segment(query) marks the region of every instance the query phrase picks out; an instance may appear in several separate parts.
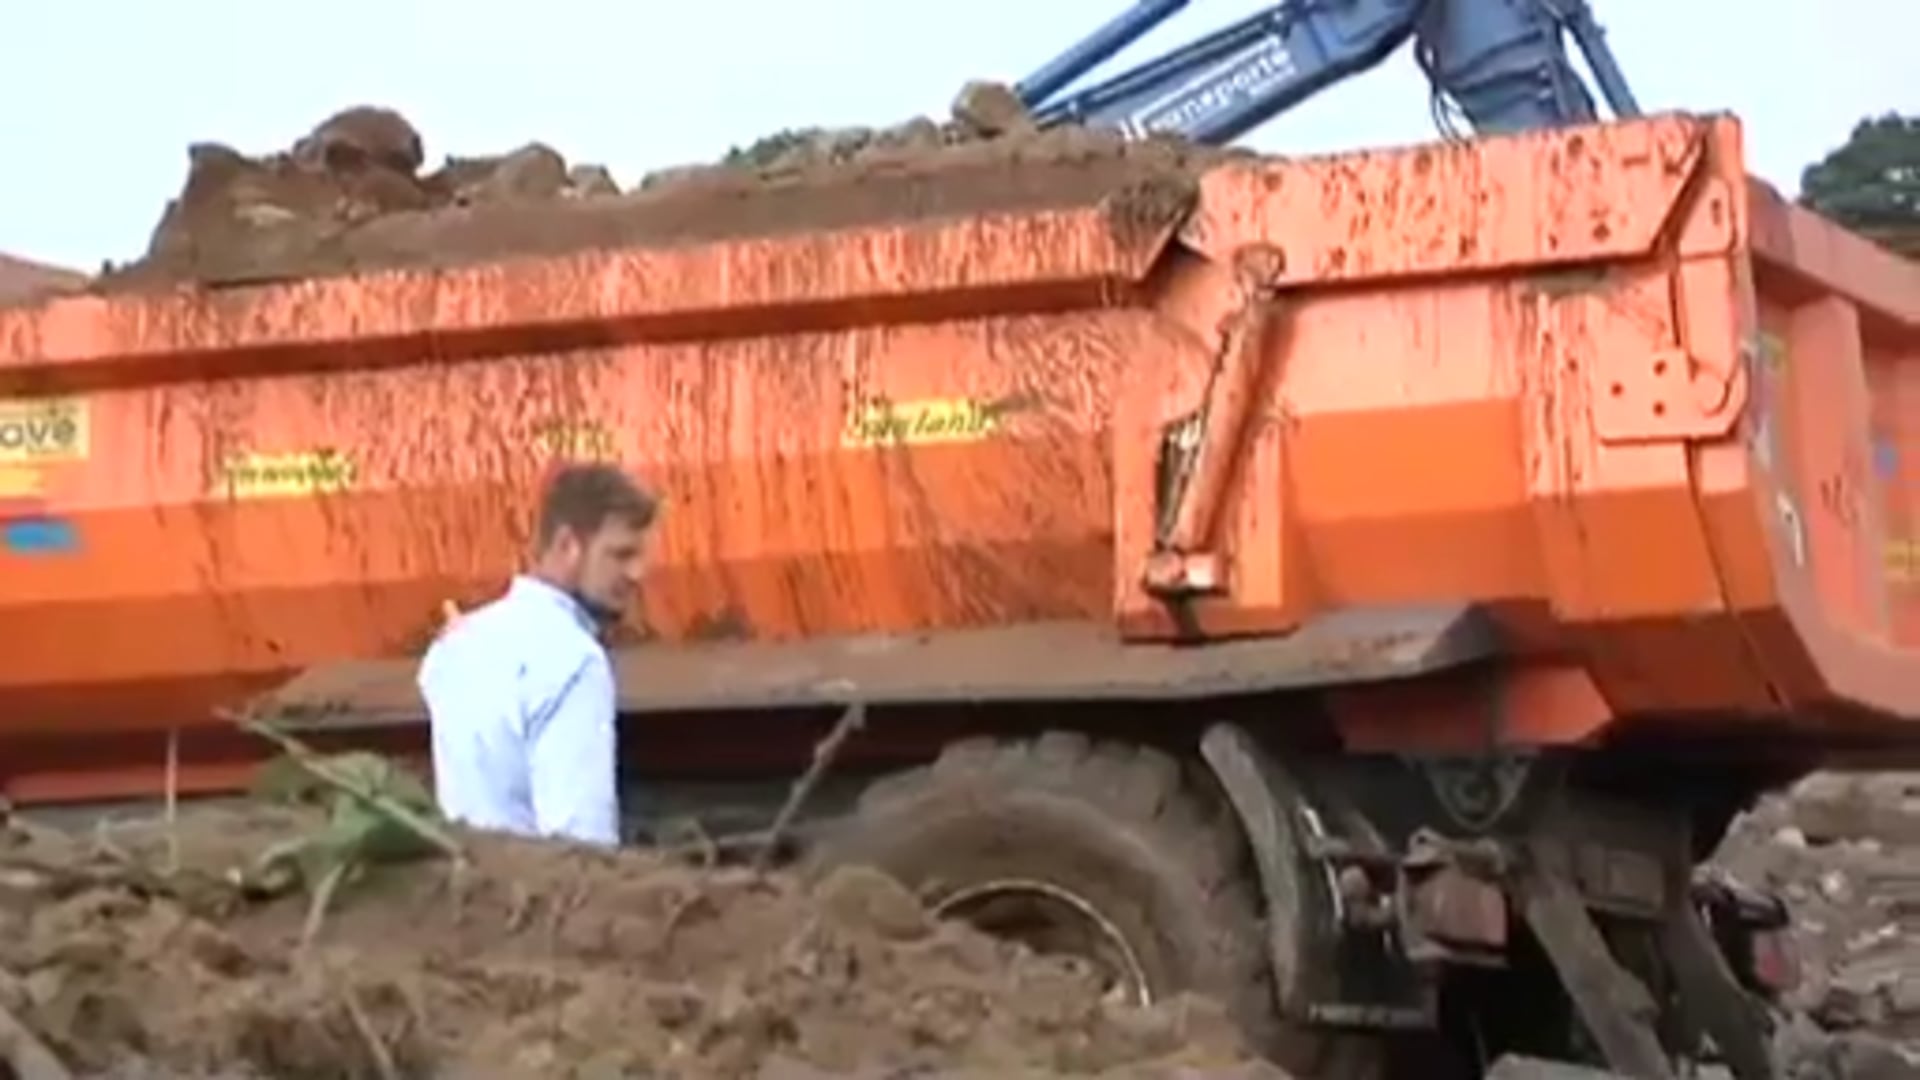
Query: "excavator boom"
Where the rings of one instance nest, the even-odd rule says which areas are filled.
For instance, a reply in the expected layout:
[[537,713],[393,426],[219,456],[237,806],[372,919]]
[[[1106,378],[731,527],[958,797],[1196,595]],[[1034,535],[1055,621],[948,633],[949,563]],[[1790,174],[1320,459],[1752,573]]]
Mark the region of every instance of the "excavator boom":
[[1639,116],[1639,107],[1585,0],[1285,0],[1085,89],[1061,96],[1067,86],[1188,6],[1186,0],[1143,0],[1017,84],[1017,93],[1043,123],[1083,123],[1117,128],[1133,136],[1166,132],[1211,145],[1230,142],[1337,82],[1372,68],[1410,41],[1436,92],[1464,113],[1476,133],[1493,134],[1594,121],[1602,117],[1565,48],[1568,38],[1578,45],[1615,117]]

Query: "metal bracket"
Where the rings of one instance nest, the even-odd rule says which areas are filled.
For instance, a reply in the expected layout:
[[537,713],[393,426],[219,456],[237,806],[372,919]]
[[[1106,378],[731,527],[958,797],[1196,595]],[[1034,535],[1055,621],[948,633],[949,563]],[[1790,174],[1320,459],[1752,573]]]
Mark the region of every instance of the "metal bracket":
[[1266,346],[1275,306],[1272,299],[1285,270],[1285,257],[1278,249],[1257,244],[1234,252],[1234,273],[1242,303],[1224,316],[1218,328],[1220,340],[1199,408],[1169,426],[1163,436],[1156,480],[1158,508],[1154,549],[1142,571],[1142,586],[1150,593],[1168,600],[1217,593],[1225,589],[1225,568],[1214,550],[1232,473],[1245,448],[1249,430],[1277,361]]
[[1711,370],[1683,349],[1666,349],[1639,359],[1600,364],[1592,379],[1591,392],[1593,422],[1600,439],[1612,443],[1654,442],[1721,437],[1732,431],[1742,397],[1733,391],[1739,372]]
[[1626,443],[1722,438],[1732,433],[1749,395],[1751,352],[1718,332],[1726,315],[1717,304],[1736,284],[1730,262],[1736,244],[1731,193],[1720,179],[1710,178],[1691,195],[1671,231],[1674,245],[1668,277],[1675,339],[1671,346],[1637,357],[1605,349],[1597,361],[1586,366],[1595,433],[1605,442]]
[[1502,969],[1507,963],[1509,910],[1502,884],[1506,869],[1504,854],[1493,841],[1454,842],[1423,828],[1415,832],[1401,861],[1395,907],[1404,950],[1414,963],[1463,965]]

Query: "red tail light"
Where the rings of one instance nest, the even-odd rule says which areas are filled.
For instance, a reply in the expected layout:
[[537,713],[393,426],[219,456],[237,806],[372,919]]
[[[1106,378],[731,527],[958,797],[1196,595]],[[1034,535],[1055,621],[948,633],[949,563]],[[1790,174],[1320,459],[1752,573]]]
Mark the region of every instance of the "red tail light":
[[1774,993],[1783,993],[1798,987],[1802,977],[1802,965],[1799,949],[1789,926],[1769,929],[1756,929],[1750,932],[1750,971],[1754,980],[1765,990]]

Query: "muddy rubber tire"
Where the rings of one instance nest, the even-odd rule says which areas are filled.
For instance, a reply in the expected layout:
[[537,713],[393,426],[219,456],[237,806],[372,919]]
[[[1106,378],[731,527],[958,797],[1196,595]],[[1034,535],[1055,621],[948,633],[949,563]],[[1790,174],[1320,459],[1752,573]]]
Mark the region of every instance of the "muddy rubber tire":
[[863,864],[884,870],[914,890],[931,909],[965,888],[1015,877],[1070,891],[1097,909],[1131,947],[1155,996],[1190,990],[1222,1002],[1255,1047],[1292,1072],[1325,1080],[1374,1080],[1385,1068],[1377,1040],[1309,1031],[1282,1022],[1274,1010],[1264,934],[1241,830],[1204,770],[1188,775],[1172,757],[1151,748],[1091,741],[1077,733],[1051,732],[1026,743],[977,739],[951,744],[933,765],[885,778],[867,789],[852,817],[829,833],[808,859],[813,873],[840,864]]

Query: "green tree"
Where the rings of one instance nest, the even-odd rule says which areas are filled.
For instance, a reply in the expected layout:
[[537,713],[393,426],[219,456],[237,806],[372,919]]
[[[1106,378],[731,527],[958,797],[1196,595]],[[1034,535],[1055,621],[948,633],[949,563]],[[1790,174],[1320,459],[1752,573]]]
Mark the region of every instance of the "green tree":
[[1910,258],[1920,258],[1920,117],[1890,113],[1861,120],[1843,145],[1803,171],[1800,201],[1820,213]]

